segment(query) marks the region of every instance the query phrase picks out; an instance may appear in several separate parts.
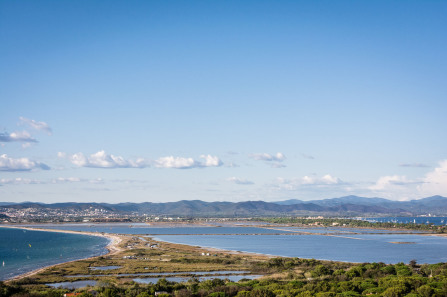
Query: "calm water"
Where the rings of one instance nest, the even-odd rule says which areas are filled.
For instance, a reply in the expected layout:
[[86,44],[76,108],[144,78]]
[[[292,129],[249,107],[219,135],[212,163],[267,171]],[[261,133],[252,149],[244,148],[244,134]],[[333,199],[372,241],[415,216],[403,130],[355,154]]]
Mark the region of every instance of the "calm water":
[[45,228],[61,230],[66,230],[90,232],[102,232],[106,233],[129,234],[151,235],[174,234],[263,234],[286,233],[291,233],[288,231],[280,231],[263,228],[251,227],[211,227],[195,226],[177,227],[179,226],[171,227],[152,227],[145,224],[141,224],[137,225],[133,224],[65,224],[63,225],[57,224],[51,225],[30,225],[30,227],[37,228]]
[[405,230],[386,230],[380,229],[358,228],[332,227],[319,227],[315,228],[295,227],[278,227],[277,230],[281,230],[297,232],[304,232],[322,234],[344,234],[363,233],[367,234],[376,233],[382,234],[391,233],[428,233],[423,231]]
[[[209,275],[209,276],[213,275],[217,275],[240,274],[246,274],[251,272],[249,271],[208,271],[190,272],[186,271],[188,272],[173,272],[155,273],[157,272],[151,273],[138,273],[128,274],[124,273],[115,275],[120,277],[125,276],[131,276],[135,277],[140,276],[158,276],[156,277],[164,276],[187,275],[191,275],[202,276]],[[91,275],[66,275],[63,277],[70,278],[91,277]],[[103,277],[101,276],[107,277],[111,275],[105,274],[103,275],[95,275],[95,277]]]
[[95,286],[97,283],[97,281],[91,280],[83,280],[81,281],[70,282],[50,283],[45,285],[47,285],[54,288],[76,289],[85,287],[90,286]]
[[[257,236],[253,235],[241,236],[227,235],[223,236],[209,235],[196,236],[184,235],[169,235],[157,236],[157,239],[175,243],[221,248],[222,249],[267,254],[281,256],[352,262],[376,262],[395,263],[402,262],[407,263],[414,258],[419,263],[435,263],[447,261],[447,239],[442,237],[404,234],[349,234],[336,236],[312,235],[271,235]],[[396,244],[391,242],[410,242],[413,244]]]
[[[261,275],[230,275],[226,276],[209,276],[196,278],[200,281],[210,280],[215,279],[228,279],[233,282],[237,282],[242,279],[255,279],[263,276]],[[134,278],[133,281],[144,284],[153,284],[157,283],[160,278]],[[176,282],[186,282],[192,278],[189,277],[167,277],[165,278],[167,281]]]
[[362,219],[371,222],[387,222],[400,223],[404,223],[409,224],[407,223],[426,224],[443,225],[447,225],[447,217],[383,217],[379,218],[364,218]]
[[45,266],[89,257],[107,253],[106,247],[109,242],[109,239],[103,237],[40,231],[31,231],[20,229],[4,228],[0,228],[0,280],[4,280]]

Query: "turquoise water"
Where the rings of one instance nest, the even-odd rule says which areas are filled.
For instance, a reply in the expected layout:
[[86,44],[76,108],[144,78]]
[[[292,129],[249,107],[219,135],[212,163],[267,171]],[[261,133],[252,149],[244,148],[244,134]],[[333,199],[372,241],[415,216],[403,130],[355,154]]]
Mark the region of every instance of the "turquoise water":
[[[261,236],[251,235],[242,236],[234,235],[227,235],[223,236],[209,235],[194,236],[188,235],[169,235],[157,236],[157,239],[169,242],[198,246],[219,248],[229,250],[258,253],[281,256],[302,258],[351,262],[374,262],[395,263],[402,262],[407,263],[414,259],[419,263],[435,263],[447,261],[447,238],[432,236],[405,234],[360,234],[333,236],[328,236],[316,235],[265,235]],[[397,244],[392,242],[403,242],[412,244]]]
[[30,271],[50,265],[104,254],[107,253],[106,247],[110,240],[103,237],[51,232],[37,231],[31,231],[22,229],[4,228],[0,228],[0,280],[5,280]]

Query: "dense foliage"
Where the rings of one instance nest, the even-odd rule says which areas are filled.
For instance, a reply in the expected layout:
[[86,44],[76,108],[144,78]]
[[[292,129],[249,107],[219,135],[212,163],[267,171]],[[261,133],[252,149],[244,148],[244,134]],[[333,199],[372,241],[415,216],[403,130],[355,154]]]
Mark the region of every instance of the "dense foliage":
[[[296,258],[273,258],[268,261],[254,264],[253,271],[259,273],[268,273],[271,277],[255,280],[242,280],[236,283],[219,279],[208,280],[200,282],[194,278],[184,283],[169,282],[162,278],[155,284],[143,285],[132,282],[117,285],[112,282],[100,281],[95,288],[85,288],[77,291],[82,293],[81,297],[88,297],[92,296],[107,297],[119,296],[126,297],[172,296],[177,297],[269,297],[277,296],[284,297],[292,296],[303,297],[344,297],[367,296],[400,297],[436,297],[447,296],[447,264],[418,265],[415,261],[405,264],[388,265],[381,263],[354,264],[335,262],[324,262],[312,259],[308,260]],[[45,296],[58,297],[70,291],[59,289],[51,289],[42,285],[36,285],[30,284],[30,280],[25,279],[20,282],[9,284],[0,284],[0,297],[41,297]]]

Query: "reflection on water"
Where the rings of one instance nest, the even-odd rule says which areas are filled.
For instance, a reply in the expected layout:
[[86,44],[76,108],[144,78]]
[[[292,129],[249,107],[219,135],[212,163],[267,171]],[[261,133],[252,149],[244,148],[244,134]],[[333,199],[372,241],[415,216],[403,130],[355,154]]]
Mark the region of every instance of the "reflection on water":
[[111,274],[91,275],[67,275],[63,277],[70,278],[75,278],[90,277],[94,276],[97,277],[106,276],[127,277],[132,276],[130,277],[143,276],[162,276],[185,275],[222,275],[237,274],[241,274],[250,273],[250,271],[211,271],[205,272],[207,271],[191,272],[188,271],[184,272],[176,272],[154,273],[141,273],[127,274],[125,273],[121,274],[117,274],[109,275]]
[[99,271],[112,270],[117,269],[123,267],[121,266],[98,266],[96,267],[89,267],[90,270],[95,271]]
[[82,288],[88,286],[95,286],[97,283],[97,281],[89,280],[82,280],[84,281],[66,282],[55,283],[45,284],[48,286],[55,288],[75,289]]
[[[45,285],[57,288],[75,289],[82,288],[88,286],[95,286],[97,283],[97,281],[91,280],[82,280],[84,281],[64,282],[47,284]],[[237,282],[243,279],[250,279],[250,280],[262,277],[262,275],[216,275],[214,276],[204,276],[197,278],[200,281],[215,279],[227,279],[233,282]],[[154,278],[134,278],[133,281],[144,284],[153,284],[157,283],[160,277]],[[163,279],[173,282],[186,282],[192,278],[190,277],[167,277]]]

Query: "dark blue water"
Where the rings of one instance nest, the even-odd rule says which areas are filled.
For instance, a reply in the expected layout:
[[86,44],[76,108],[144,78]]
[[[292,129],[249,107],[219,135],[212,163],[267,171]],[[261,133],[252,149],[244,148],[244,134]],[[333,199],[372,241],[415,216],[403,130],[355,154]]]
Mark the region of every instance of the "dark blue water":
[[179,226],[171,227],[152,227],[147,225],[143,226],[141,225],[119,224],[65,224],[63,225],[33,225],[32,228],[47,228],[61,230],[67,230],[89,232],[102,232],[107,233],[128,234],[151,235],[174,234],[264,234],[285,233],[289,233],[289,231],[280,231],[262,228],[252,227],[207,227],[197,226],[177,227]]
[[[355,234],[351,235],[330,236],[318,235],[269,235],[257,236],[253,235],[241,236],[228,235],[224,236],[208,235],[197,236],[185,235],[170,235],[156,236],[161,240],[176,243],[219,248],[229,250],[267,254],[280,256],[351,262],[374,262],[395,263],[402,262],[407,263],[414,259],[419,263],[435,263],[447,261],[447,239],[442,237],[405,234]],[[391,242],[412,242],[412,244],[396,244]]]
[[5,280],[30,271],[50,265],[104,254],[108,253],[106,247],[109,242],[107,238],[96,236],[92,236],[54,232],[32,231],[22,229],[0,228],[0,280]]

